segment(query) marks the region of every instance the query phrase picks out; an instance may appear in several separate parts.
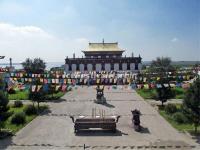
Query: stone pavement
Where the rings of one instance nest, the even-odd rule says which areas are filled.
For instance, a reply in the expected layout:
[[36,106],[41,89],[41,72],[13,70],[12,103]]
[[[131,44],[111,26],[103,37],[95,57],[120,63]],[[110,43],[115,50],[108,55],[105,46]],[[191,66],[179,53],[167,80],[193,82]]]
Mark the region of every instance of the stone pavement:
[[[50,107],[49,112],[38,117],[21,130],[12,138],[0,141],[0,148],[5,149],[84,149],[84,143],[85,145],[85,149],[121,149],[169,149],[167,150],[176,149],[184,150],[195,149],[200,149],[195,141],[184,134],[180,133],[176,130],[158,114],[158,112],[138,95],[134,90],[124,89],[110,89],[112,90],[105,89],[105,95],[108,105],[95,104],[93,101],[96,95],[95,87],[80,87],[68,93],[60,100],[47,103]],[[114,133],[98,130],[93,130],[81,132],[75,136],[72,122],[68,115],[84,115],[86,116],[91,115],[92,108],[101,109],[105,110],[106,115],[122,115],[117,124],[118,131]],[[131,123],[131,110],[137,108],[142,112],[141,120],[141,124],[143,128],[142,132],[135,132]]]

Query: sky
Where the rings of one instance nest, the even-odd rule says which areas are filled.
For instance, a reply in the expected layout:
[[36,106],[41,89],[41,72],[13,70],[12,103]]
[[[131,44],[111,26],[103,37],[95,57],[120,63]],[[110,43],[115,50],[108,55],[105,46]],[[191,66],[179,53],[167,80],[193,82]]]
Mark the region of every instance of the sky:
[[131,56],[132,51],[135,57],[141,55],[143,61],[150,61],[159,57],[170,57],[175,61],[200,61],[200,0],[27,0],[0,0],[0,56],[5,54],[6,58],[0,61],[0,63],[8,62],[10,57],[13,59],[13,62],[22,62],[27,58],[34,58],[39,57],[48,62],[64,62],[65,56],[72,57],[74,52],[78,58],[83,56],[82,50],[86,49],[89,42],[102,42],[103,37],[105,42],[118,42],[120,48],[125,49],[124,56]]

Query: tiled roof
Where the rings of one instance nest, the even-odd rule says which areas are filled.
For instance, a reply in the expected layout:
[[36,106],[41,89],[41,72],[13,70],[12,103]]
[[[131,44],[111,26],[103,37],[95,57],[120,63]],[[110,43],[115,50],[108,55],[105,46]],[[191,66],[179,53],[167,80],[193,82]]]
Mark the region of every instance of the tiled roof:
[[88,51],[125,51],[123,50],[118,47],[118,43],[117,42],[115,43],[106,43],[102,42],[104,43],[89,43],[88,49],[84,50],[87,52]]

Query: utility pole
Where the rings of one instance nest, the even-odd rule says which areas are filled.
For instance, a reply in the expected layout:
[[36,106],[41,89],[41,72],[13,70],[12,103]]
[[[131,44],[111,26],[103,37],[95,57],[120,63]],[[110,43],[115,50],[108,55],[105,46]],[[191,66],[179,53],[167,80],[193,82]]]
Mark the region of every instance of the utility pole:
[[0,56],[0,59],[4,59],[6,57],[4,56]]

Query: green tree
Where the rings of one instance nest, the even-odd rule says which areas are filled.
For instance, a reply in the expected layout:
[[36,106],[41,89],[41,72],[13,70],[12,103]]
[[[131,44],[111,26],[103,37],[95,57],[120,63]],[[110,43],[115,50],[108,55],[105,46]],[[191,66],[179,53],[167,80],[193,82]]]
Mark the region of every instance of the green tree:
[[167,57],[157,57],[155,61],[154,59],[151,64],[150,69],[154,72],[156,72],[163,75],[167,75],[165,74],[169,72],[169,71],[173,71],[174,69],[174,68],[171,64],[171,58]]
[[197,78],[196,80],[187,91],[183,102],[183,107],[182,107],[184,112],[188,118],[191,122],[192,123],[194,124],[195,132],[197,132],[197,129],[200,123],[200,78]]
[[37,102],[38,106],[37,104],[38,107],[38,111],[39,109],[40,105],[39,107],[40,102],[43,102],[45,98],[45,95],[42,90],[38,90],[40,91],[36,91],[34,92],[30,91],[29,95],[29,99],[33,101],[34,102],[32,103]]
[[168,101],[167,100],[171,97],[171,94],[172,92],[170,87],[165,87],[164,84],[161,84],[161,87],[156,89],[157,93],[157,98],[160,99],[158,100],[162,102],[162,107],[164,103]]
[[38,90],[39,86],[43,86],[41,85],[40,84],[39,78],[38,80],[37,80],[33,82],[32,81],[32,86],[36,86],[35,91],[32,91],[32,88],[30,88],[29,95],[29,99],[32,100],[33,104],[33,106],[36,101],[38,105],[38,111],[39,109],[39,103],[43,101],[44,101],[45,97],[45,94],[47,93],[43,92],[42,87],[39,89]]
[[160,88],[158,88],[156,89],[157,93],[157,97],[162,103],[162,107],[165,101],[166,102],[172,95],[172,91],[169,85],[169,82],[168,73],[174,70],[174,68],[171,64],[171,59],[168,57],[157,57],[156,60],[153,60],[149,69],[149,71],[151,74],[155,74],[155,72],[158,78],[159,76],[159,80],[156,80],[156,83],[161,85]]
[[7,113],[7,112],[9,108],[10,107],[7,107],[9,101],[8,98],[7,93],[5,91],[5,85],[3,81],[3,78],[0,74],[0,131],[1,133],[1,128],[4,127],[4,121],[6,116],[8,116]]
[[33,60],[32,60],[29,58],[28,57],[25,61],[25,62],[22,63],[22,65],[25,71],[31,73],[38,73],[36,74],[40,73],[44,73],[46,67],[46,63],[41,59],[40,58],[36,58]]
[[32,72],[32,67],[33,63],[31,59],[29,58],[28,57],[25,61],[25,62],[22,63],[22,65],[25,71],[29,73],[30,72]]

